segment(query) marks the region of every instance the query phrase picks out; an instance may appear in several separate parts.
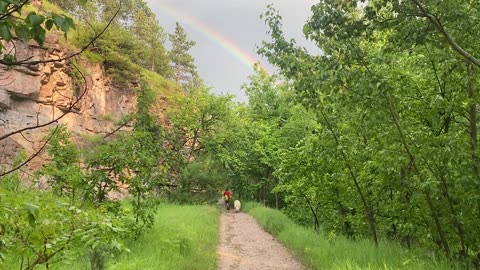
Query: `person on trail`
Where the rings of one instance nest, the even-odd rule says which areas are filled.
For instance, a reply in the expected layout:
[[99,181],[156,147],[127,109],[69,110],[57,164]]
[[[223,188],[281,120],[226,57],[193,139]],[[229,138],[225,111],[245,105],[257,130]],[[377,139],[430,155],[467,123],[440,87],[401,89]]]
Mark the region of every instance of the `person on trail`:
[[225,199],[226,209],[229,210],[230,208],[230,204],[231,194],[228,188],[226,188],[224,194],[223,192],[224,201]]

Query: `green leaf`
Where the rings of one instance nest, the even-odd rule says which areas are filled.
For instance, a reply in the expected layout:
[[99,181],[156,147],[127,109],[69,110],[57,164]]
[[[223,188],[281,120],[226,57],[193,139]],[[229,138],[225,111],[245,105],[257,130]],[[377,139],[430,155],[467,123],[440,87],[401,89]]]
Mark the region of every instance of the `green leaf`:
[[7,25],[3,23],[1,24],[0,25],[0,38],[6,41],[7,42],[9,42],[13,37],[10,31],[10,27]]
[[53,20],[52,19],[48,19],[45,24],[45,28],[50,31],[52,28],[54,24]]
[[0,1],[0,12],[3,14],[7,12],[7,9],[9,4],[8,2]]
[[54,16],[53,19],[54,24],[58,27],[57,28],[62,30],[63,31],[64,27],[65,29],[66,19],[64,17],[58,16]]
[[38,212],[39,208],[40,207],[34,204],[28,203],[24,203],[24,207],[27,211],[29,213],[33,215],[36,215]]
[[24,203],[24,208],[27,210],[28,214],[27,218],[30,225],[30,226],[35,227],[36,223],[36,215],[38,214],[38,210],[39,208],[37,205],[29,203]]
[[42,24],[44,22],[45,18],[42,16],[38,15],[34,12],[32,12],[28,14],[26,20],[30,25],[34,26],[38,26]]
[[3,60],[4,62],[9,63],[15,63],[16,61],[16,59],[14,55],[10,54],[6,54],[5,56],[4,54]]
[[28,27],[22,24],[20,24],[15,27],[15,31],[17,38],[22,39],[20,40],[26,41],[31,38],[30,33]]
[[29,213],[28,216],[28,221],[31,227],[35,227],[36,223],[36,219],[35,216]]
[[66,17],[66,23],[67,25],[65,26],[68,26],[68,29],[64,30],[67,31],[69,30],[69,28],[76,29],[75,26],[73,19],[69,17]]
[[32,28],[30,32],[32,37],[39,45],[43,45],[45,40],[46,32],[41,26],[37,26],[37,27]]

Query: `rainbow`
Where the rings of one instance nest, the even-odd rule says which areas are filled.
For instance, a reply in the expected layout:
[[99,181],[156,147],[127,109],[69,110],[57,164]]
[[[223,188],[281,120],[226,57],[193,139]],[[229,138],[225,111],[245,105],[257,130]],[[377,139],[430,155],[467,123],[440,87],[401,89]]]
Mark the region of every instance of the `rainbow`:
[[[229,40],[218,32],[211,28],[209,26],[193,17],[186,14],[180,12],[171,8],[166,5],[161,5],[159,11],[162,12],[180,22],[187,25],[196,31],[203,35],[211,41],[219,46],[249,69],[253,69],[254,64],[259,63],[259,61],[253,54],[237,46],[234,42]],[[267,69],[261,67],[265,70]]]

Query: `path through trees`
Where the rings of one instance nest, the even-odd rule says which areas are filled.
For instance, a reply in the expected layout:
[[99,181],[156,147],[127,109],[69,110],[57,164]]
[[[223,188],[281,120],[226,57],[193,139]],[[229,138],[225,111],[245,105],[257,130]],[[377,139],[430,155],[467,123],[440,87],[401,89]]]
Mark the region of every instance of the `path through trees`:
[[219,263],[219,270],[254,270],[258,269],[265,270],[269,269],[282,270],[301,270],[305,269],[300,263],[296,261],[286,248],[279,243],[275,238],[263,230],[257,223],[254,218],[244,213],[236,213],[232,210],[223,212],[221,218],[220,230]]

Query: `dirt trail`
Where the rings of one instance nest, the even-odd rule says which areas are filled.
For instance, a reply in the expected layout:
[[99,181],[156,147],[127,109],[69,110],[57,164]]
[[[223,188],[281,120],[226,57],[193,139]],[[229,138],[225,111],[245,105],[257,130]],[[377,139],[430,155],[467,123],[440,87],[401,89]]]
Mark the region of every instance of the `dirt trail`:
[[274,237],[263,230],[257,223],[254,218],[244,213],[235,213],[235,209],[222,212],[221,218],[220,231],[219,262],[219,270],[283,270],[304,270],[305,268],[298,262],[293,257]]

